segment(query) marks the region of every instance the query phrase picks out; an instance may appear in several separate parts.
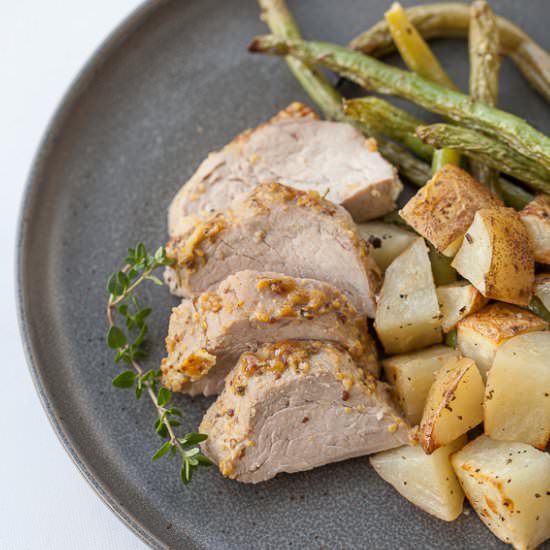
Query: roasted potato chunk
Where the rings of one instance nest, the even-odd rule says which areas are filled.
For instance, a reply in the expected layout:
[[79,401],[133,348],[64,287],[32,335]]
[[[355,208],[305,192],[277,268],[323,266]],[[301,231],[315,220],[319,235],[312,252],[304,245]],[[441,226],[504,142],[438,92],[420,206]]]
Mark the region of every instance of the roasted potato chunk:
[[452,358],[440,370],[435,373],[435,380],[430,390],[424,409],[418,436],[419,442],[426,453],[430,454],[440,447],[448,444],[482,422],[483,418],[483,407],[484,385],[480,374],[474,362],[468,358]]
[[488,301],[475,287],[465,281],[440,286],[436,290],[438,297],[440,309],[442,316],[442,328],[445,333],[449,332],[454,329],[459,321],[482,308]]
[[467,317],[459,322],[457,326],[457,347],[464,356],[474,360],[485,379],[492,365],[495,354],[499,346],[512,337],[529,332],[545,330],[548,326],[547,322],[530,312],[508,304],[494,303]]
[[534,253],[535,260],[541,263],[550,264],[550,196],[541,194],[537,196],[534,200],[527,204],[524,209],[520,212],[521,219],[525,225],[531,239],[531,243]]
[[531,298],[534,279],[534,259],[529,236],[526,228],[515,209],[503,208],[481,209],[475,215],[474,220],[467,232],[460,248],[451,265],[464,277],[469,281],[486,297],[518,305],[527,305]]
[[380,453],[370,457],[370,463],[378,474],[395,488],[401,495],[424,511],[444,521],[453,521],[462,513],[464,494],[450,462],[450,455],[463,447],[468,439],[464,436],[427,456],[419,446],[407,446]]
[[548,311],[550,311],[550,273],[543,273],[536,275],[535,280],[534,291],[534,295],[541,301]]
[[370,222],[357,225],[360,236],[371,245],[371,255],[375,260],[381,270],[385,271],[392,261],[404,251],[418,237],[413,233],[394,224],[380,222]]
[[447,256],[454,256],[461,244],[464,236],[472,222],[476,211],[482,208],[490,208],[502,206],[501,201],[497,198],[484,186],[478,182],[462,169],[449,164],[437,171],[430,181],[415,194],[400,212],[403,219],[421,235],[433,244],[435,248]]
[[401,408],[409,425],[413,426],[420,422],[426,400],[434,379],[434,373],[443,367],[450,359],[459,357],[460,353],[456,349],[441,345],[437,345],[426,349],[406,354],[390,357],[382,361],[386,378],[392,386],[395,397]]
[[541,449],[545,448],[550,438],[550,331],[523,334],[510,339],[499,348],[488,376],[484,405],[484,419],[485,433],[494,439],[524,442]]
[[442,336],[440,314],[434,282],[426,244],[422,238],[418,238],[402,254],[397,257],[387,269],[379,299],[375,319],[375,328],[387,354],[403,353],[441,342]]
[[517,550],[532,550],[550,537],[550,455],[525,444],[511,442],[495,441],[486,436],[480,436],[451,457],[452,464],[468,500],[485,525],[502,541],[512,545]]

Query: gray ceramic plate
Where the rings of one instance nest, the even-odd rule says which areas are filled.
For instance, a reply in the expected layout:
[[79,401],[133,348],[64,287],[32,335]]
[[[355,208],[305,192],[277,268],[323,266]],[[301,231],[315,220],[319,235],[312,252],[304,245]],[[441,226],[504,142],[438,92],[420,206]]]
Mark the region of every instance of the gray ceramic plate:
[[[143,239],[151,247],[165,241],[165,210],[173,194],[208,152],[221,146],[243,129],[261,122],[295,99],[307,100],[280,60],[249,56],[245,48],[252,36],[265,32],[254,1],[189,0],[150,1],[117,30],[83,71],[55,116],[34,165],[22,213],[19,250],[20,312],[29,361],[40,397],[58,435],[81,471],[109,506],[151,546],[177,548],[380,548],[496,548],[500,546],[472,513],[451,524],[440,522],[414,508],[374,474],[366,459],[358,459],[301,474],[289,475],[253,487],[223,479],[214,469],[199,474],[188,489],[178,483],[176,464],[167,460],[152,464],[150,458],[160,441],[152,432],[153,413],[149,405],[111,387],[110,381],[116,370],[104,342],[105,277],[118,266],[127,246]],[[379,19],[389,2],[378,0],[341,0],[337,2],[298,0],[290,3],[306,35],[344,42]],[[510,63],[504,63],[501,105],[522,115],[550,132],[548,106],[529,89]],[[515,20],[548,48],[546,0],[523,2],[493,0],[499,12]],[[154,304],[151,339],[151,365],[158,363],[170,306],[175,303],[165,290],[154,287],[147,298]],[[468,77],[464,42],[447,42],[436,46],[451,74],[464,86]],[[181,398],[187,428],[195,428],[209,401]]]

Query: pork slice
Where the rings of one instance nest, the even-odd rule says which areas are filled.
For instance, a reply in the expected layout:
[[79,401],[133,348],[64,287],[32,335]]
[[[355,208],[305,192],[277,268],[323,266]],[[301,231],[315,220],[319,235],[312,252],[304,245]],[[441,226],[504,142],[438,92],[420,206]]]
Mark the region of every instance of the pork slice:
[[359,313],[373,317],[375,312],[375,295],[380,285],[380,272],[369,252],[369,246],[360,238],[356,226],[348,212],[312,191],[304,192],[276,183],[259,184],[254,190],[234,204],[233,208],[195,220],[194,225],[179,235],[171,238],[167,245],[167,256],[176,262],[165,270],[165,279],[174,294],[184,297],[195,296],[220,282],[232,273],[246,269],[275,271],[296,277],[317,279],[331,284],[342,290]]
[[379,217],[394,209],[396,200],[403,187],[394,168],[377,152],[374,140],[368,140],[356,129],[345,123],[322,121],[307,107],[299,103],[293,103],[270,121],[253,130],[249,130],[240,135],[220,151],[211,153],[199,167],[197,171],[176,195],[169,209],[169,227],[171,235],[177,233],[181,217],[205,211],[218,210],[228,207],[237,196],[266,181],[276,181],[303,190],[315,190],[326,195],[328,199],[347,208],[357,222]]
[[320,342],[281,342],[264,345],[255,352],[245,352],[227,378],[224,390],[207,412],[199,429],[210,437],[202,444],[203,453],[217,463],[223,475],[242,482],[253,483],[267,480],[282,472],[290,473],[307,470],[330,463],[402,446],[408,442],[408,428],[391,401],[388,387],[355,365],[349,354],[329,344]]
[[185,300],[172,311],[166,345],[168,354],[161,364],[164,385],[173,391],[207,395],[218,394],[223,388],[224,378],[244,351],[256,349],[260,344],[282,340],[316,339],[335,342],[348,351],[361,367],[369,370],[377,376],[379,369],[375,344],[370,337],[365,317],[359,315],[343,294],[331,285],[310,279],[298,279],[271,272],[242,271],[228,277],[214,290],[203,293],[196,300]]

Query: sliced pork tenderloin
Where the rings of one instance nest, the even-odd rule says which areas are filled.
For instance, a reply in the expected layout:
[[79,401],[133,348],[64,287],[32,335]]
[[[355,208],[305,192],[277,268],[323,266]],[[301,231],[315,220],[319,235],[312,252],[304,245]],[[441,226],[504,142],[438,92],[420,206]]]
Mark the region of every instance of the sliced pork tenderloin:
[[166,345],[168,354],[161,364],[164,385],[173,391],[207,395],[218,394],[223,388],[224,378],[244,351],[256,349],[260,344],[282,340],[316,339],[336,342],[348,351],[360,366],[378,375],[379,366],[375,346],[369,335],[365,317],[360,316],[341,292],[330,285],[312,279],[298,279],[271,272],[242,271],[228,277],[214,290],[203,293],[196,300],[185,300],[172,311]]
[[199,219],[182,234],[171,238],[167,245],[167,256],[176,262],[165,270],[165,279],[174,294],[184,297],[195,296],[219,283],[230,274],[247,269],[275,271],[296,277],[317,279],[333,285],[342,290],[359,313],[373,317],[375,312],[375,295],[380,285],[380,272],[369,252],[369,245],[362,240],[350,215],[341,207],[322,198],[315,192],[303,192],[277,183],[259,184],[251,193],[234,203],[234,207]]
[[224,390],[207,412],[200,426],[200,431],[209,435],[208,439],[201,445],[204,453],[218,465],[223,475],[242,482],[253,483],[267,480],[282,472],[290,473],[307,470],[330,463],[402,446],[408,443],[408,428],[391,401],[388,387],[356,366],[348,354],[330,344],[319,342],[281,342],[264,345],[255,352],[245,352],[227,378]]
[[210,154],[187,183],[183,186],[174,199],[169,210],[169,228],[171,234],[175,234],[182,217],[204,211],[220,210],[227,207],[238,195],[249,191],[258,184],[268,181],[277,181],[302,190],[314,190],[326,195],[328,199],[345,207],[357,221],[377,218],[393,210],[402,186],[393,167],[376,150],[375,141],[366,139],[356,128],[344,123],[322,121],[308,108],[299,103],[293,103],[270,121],[253,130],[245,131],[221,150]]

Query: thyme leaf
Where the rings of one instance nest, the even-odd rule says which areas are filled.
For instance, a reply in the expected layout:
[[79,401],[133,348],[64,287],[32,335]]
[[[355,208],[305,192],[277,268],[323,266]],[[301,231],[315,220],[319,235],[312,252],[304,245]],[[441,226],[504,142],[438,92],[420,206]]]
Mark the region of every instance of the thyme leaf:
[[156,410],[157,416],[154,426],[155,432],[166,440],[151,459],[157,460],[170,453],[170,457],[179,456],[181,461],[180,476],[182,483],[186,485],[191,481],[194,471],[201,467],[211,466],[212,462],[199,451],[198,443],[207,439],[208,435],[191,432],[182,437],[177,436],[174,429],[182,424],[176,419],[182,417],[181,409],[170,404],[172,400],[172,393],[161,385],[161,370],[144,370],[139,361],[146,356],[144,344],[148,330],[147,319],[151,313],[151,307],[141,307],[135,292],[141,283],[148,280],[157,285],[164,283],[152,273],[157,269],[171,264],[171,260],[167,258],[165,249],[161,246],[151,256],[143,243],[138,243],[135,248],[130,248],[125,259],[126,264],[123,269],[110,275],[107,282],[107,291],[109,295],[106,313],[109,326],[106,339],[107,346],[116,351],[114,362],[130,365],[131,369],[124,370],[113,379],[112,383],[116,388],[134,389],[135,398],[139,400],[144,393],[148,395]]

